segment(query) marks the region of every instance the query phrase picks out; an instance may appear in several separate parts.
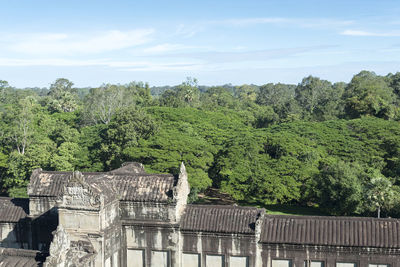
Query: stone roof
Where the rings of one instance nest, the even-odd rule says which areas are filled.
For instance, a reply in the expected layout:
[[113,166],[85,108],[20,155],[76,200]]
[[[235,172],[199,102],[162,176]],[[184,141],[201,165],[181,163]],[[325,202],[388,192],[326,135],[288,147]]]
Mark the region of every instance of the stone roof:
[[113,178],[116,184],[118,191],[121,200],[132,201],[140,201],[167,202],[169,198],[172,198],[172,192],[175,182],[174,176],[170,175],[164,175],[158,174],[156,175],[143,174],[132,177],[133,176],[122,175],[114,176]]
[[52,197],[56,197],[62,195],[63,189],[66,184],[71,176],[72,176],[73,172],[60,172],[42,171],[42,169],[37,169],[32,172],[30,179],[30,183],[28,186],[28,196],[38,196],[45,197],[47,196]]
[[261,242],[278,244],[297,244],[343,246],[361,247],[392,248],[400,248],[400,220],[394,219],[360,218],[362,217],[341,217],[299,216],[266,215],[264,219],[261,235]]
[[[120,200],[134,201],[167,202],[172,196],[172,190],[175,184],[175,176],[168,174],[148,174],[144,172],[143,164],[138,163],[126,163],[121,168],[108,172],[102,172],[82,173],[84,181],[95,188],[97,192],[101,192],[106,196],[114,193]],[[74,172],[66,172],[44,171],[40,169],[33,170],[28,188],[28,193],[30,197],[36,196],[43,197],[57,197],[62,195],[64,189]]]
[[260,215],[265,210],[252,207],[244,207],[224,205],[188,205],[182,218],[181,223],[181,229],[185,231],[195,231],[219,233],[255,234],[255,223]]
[[45,258],[40,251],[9,248],[0,248],[0,267],[33,267],[42,266],[42,262],[46,259]]
[[124,162],[121,167],[117,169],[110,171],[110,173],[115,174],[123,174],[142,173],[146,173],[144,168],[143,164],[136,162]]
[[0,222],[17,222],[21,219],[22,219],[26,217],[29,209],[29,200],[27,199],[13,199],[6,197],[0,197]]

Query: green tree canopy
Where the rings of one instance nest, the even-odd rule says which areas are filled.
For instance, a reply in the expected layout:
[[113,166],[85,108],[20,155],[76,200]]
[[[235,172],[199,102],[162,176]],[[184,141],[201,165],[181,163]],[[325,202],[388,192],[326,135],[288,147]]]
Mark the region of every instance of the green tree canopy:
[[360,174],[360,167],[356,165],[333,159],[321,163],[320,172],[316,177],[316,181],[317,185],[320,207],[332,214],[337,215],[350,215],[360,212],[362,203],[362,185],[359,178]]
[[52,84],[51,84],[49,93],[50,99],[48,104],[51,111],[56,112],[72,112],[78,108],[78,100],[77,89],[73,87],[73,83],[67,79],[63,78],[59,78]]
[[366,71],[362,71],[353,77],[344,94],[345,108],[346,115],[351,118],[359,118],[360,116],[367,115],[375,116],[381,118],[390,119],[395,117],[396,107],[393,105],[396,98],[395,97],[385,78],[377,75],[373,72]]

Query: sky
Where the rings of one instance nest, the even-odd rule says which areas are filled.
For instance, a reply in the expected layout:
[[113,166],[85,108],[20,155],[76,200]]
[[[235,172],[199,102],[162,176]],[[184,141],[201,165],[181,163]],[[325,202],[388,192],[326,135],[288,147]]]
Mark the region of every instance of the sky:
[[244,84],[265,84],[270,82],[299,83],[304,76],[313,75],[333,82],[350,81],[353,75],[363,70],[370,70],[382,75],[400,71],[400,0],[334,0],[261,1],[251,0],[153,1],[115,0],[111,1],[93,0],[48,0],[0,0],[1,11],[0,24],[0,80],[6,80],[14,87],[47,87],[58,78],[68,78],[78,87],[98,86],[104,83],[127,83],[133,81],[142,81],[154,86],[179,84],[188,77],[196,77],[201,85]]

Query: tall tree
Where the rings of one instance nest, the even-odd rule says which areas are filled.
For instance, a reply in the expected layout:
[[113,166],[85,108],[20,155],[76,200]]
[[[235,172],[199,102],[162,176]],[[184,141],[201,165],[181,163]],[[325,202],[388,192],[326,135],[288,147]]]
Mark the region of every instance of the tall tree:
[[36,100],[32,97],[27,97],[20,100],[17,106],[8,114],[11,121],[9,130],[8,135],[13,144],[14,148],[18,151],[19,154],[24,155],[27,148],[32,142],[32,138],[34,131],[34,126],[35,108],[38,107]]
[[320,168],[320,172],[317,176],[317,184],[318,194],[320,201],[321,208],[334,215],[350,215],[360,212],[362,201],[362,185],[359,178],[360,174],[359,166],[347,163],[333,159],[333,161],[328,161],[328,160],[321,164]]
[[395,115],[395,107],[393,104],[396,98],[395,97],[385,78],[377,75],[373,72],[366,71],[362,71],[353,77],[344,94],[345,108],[346,115],[350,118],[357,118],[364,115],[369,115],[387,119],[392,119]]
[[49,93],[50,99],[49,107],[52,111],[63,112],[72,112],[77,109],[78,105],[78,100],[77,89],[73,87],[73,83],[67,79],[63,78],[59,78],[52,84],[51,84]]
[[239,99],[243,101],[248,101],[253,102],[256,100],[257,96],[257,90],[258,90],[257,86],[253,85],[243,84],[245,85],[237,86],[235,89],[235,96]]
[[157,131],[157,125],[153,119],[142,109],[140,109],[130,106],[118,110],[111,121],[107,126],[103,134],[103,145],[102,143],[103,160],[108,167],[119,167],[123,160],[122,161],[121,155],[122,151],[128,147],[136,146],[141,138],[147,139]]
[[178,97],[179,97],[186,103],[191,106],[195,105],[199,100],[200,93],[198,87],[198,82],[197,78],[187,77],[186,81],[185,81],[180,85],[178,86],[177,91]]
[[[310,117],[317,120],[324,120],[324,118],[331,110],[335,109],[337,104],[336,101],[341,97],[336,97],[334,93],[337,93],[330,82],[313,76],[309,76],[304,78],[300,84],[296,88],[295,92],[296,96],[295,97],[298,103],[303,110],[304,117]],[[329,106],[329,108],[325,107]]]
[[1,80],[0,81],[0,103],[4,102],[7,94],[7,90],[8,91],[10,87],[7,81]]
[[231,92],[226,88],[222,87],[211,87],[206,90],[202,95],[201,93],[201,102],[203,107],[209,109],[214,109],[218,107],[222,107],[233,108],[237,106],[237,101],[233,96]]
[[389,84],[390,86],[393,90],[395,94],[399,97],[400,97],[400,72],[398,72],[394,74],[388,74],[387,77],[389,80]]
[[367,197],[367,203],[370,209],[375,210],[378,218],[380,218],[382,209],[389,210],[391,206],[396,202],[395,191],[392,183],[388,178],[381,174],[379,170],[373,169],[368,175],[370,178],[366,185],[365,194]]
[[150,104],[151,100],[152,100],[150,87],[149,87],[148,83],[138,82],[133,81],[125,85],[124,86],[125,90],[127,94],[126,97],[128,98],[128,102],[132,102],[140,106],[145,106],[149,104]]
[[274,110],[274,112],[278,115],[281,120],[285,120],[291,115],[289,114],[294,114],[299,112],[296,104],[294,100],[295,92],[295,85],[281,84],[282,83],[275,84],[269,83],[261,86],[257,95],[256,102],[257,104],[262,105],[271,106]]
[[101,123],[106,124],[110,123],[112,118],[119,108],[121,108],[125,104],[127,105],[131,103],[126,95],[125,87],[117,85],[105,84],[98,88],[92,88],[86,100],[86,105],[85,112],[87,116],[90,121],[96,124]]

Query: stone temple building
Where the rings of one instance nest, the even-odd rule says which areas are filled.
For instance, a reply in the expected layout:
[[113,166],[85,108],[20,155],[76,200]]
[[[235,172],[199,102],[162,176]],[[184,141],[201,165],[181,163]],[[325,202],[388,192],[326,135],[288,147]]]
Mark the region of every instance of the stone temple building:
[[187,204],[189,188],[185,167],[182,163],[179,175],[159,174],[147,174],[141,163],[126,163],[120,168],[109,172],[97,173],[63,172],[44,171],[40,169],[33,171],[28,188],[29,199],[0,198],[0,267],[26,266],[87,267],[280,267],[400,267],[400,220],[367,218],[338,217],[290,216],[267,215],[264,210],[252,207],[201,205]]

